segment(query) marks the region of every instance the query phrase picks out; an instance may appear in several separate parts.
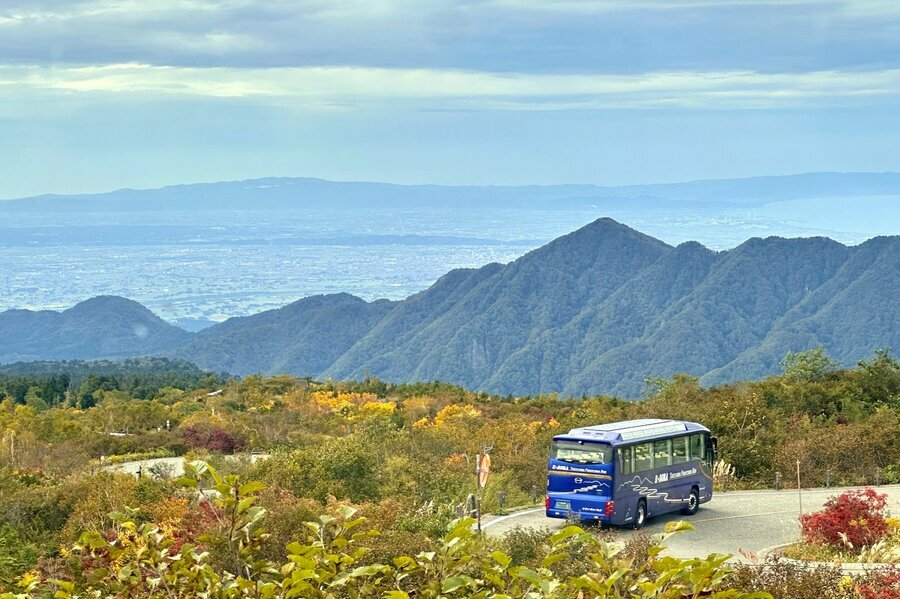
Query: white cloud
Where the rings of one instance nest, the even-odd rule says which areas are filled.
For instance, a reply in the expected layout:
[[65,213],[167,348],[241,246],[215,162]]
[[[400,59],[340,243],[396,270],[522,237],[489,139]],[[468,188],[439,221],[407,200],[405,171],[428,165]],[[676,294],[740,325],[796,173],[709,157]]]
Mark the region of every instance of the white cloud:
[[702,70],[806,71],[852,68],[900,68],[900,2],[889,0],[466,0],[442,2],[411,0],[72,0],[3,0],[0,5],[0,63],[40,65],[97,65],[131,62],[161,66],[246,68],[259,67],[354,66],[550,73],[611,73],[691,69]]
[[131,17],[149,14],[165,14],[173,12],[203,11],[208,12],[232,9],[248,5],[248,1],[221,1],[217,2],[196,0],[155,0],[148,2],[141,0],[76,0],[67,2],[25,2],[16,7],[13,2],[7,3],[6,9],[0,9],[5,13],[19,19],[58,20],[110,15],[125,15]]
[[[418,13],[432,13],[438,10],[455,8],[468,11],[494,7],[512,10],[536,10],[553,13],[566,13],[570,12],[593,13],[644,10],[675,10],[758,5],[779,7],[796,6],[827,7],[853,13],[876,14],[900,14],[900,7],[895,0],[629,0],[473,0],[448,4],[442,7],[415,0],[268,0],[266,8],[289,13],[360,19],[374,16],[407,15]],[[0,15],[5,13],[27,18],[44,18],[65,19],[100,16],[121,15],[133,18],[142,15],[157,15],[194,12],[219,13],[259,7],[257,0],[107,0],[71,0],[66,2],[19,0],[19,7],[14,1],[6,3],[7,9],[0,8]]]
[[769,6],[782,8],[787,6],[810,7],[822,8],[827,7],[849,13],[874,14],[900,14],[900,5],[894,0],[626,0],[560,0],[551,2],[546,0],[488,0],[489,4],[511,9],[519,9],[561,13],[569,12],[592,13],[651,10],[711,9],[725,7]]
[[502,74],[441,69],[388,69],[353,67],[318,67],[255,69],[162,67],[139,64],[118,64],[114,65],[62,68],[19,66],[0,67],[0,85],[10,90],[35,94],[69,93],[113,95],[118,98],[130,95],[158,95],[289,100],[296,106],[314,108],[410,102],[432,109],[545,110],[679,107],[688,109],[805,107],[812,104],[835,105],[861,98],[900,96],[900,69],[862,72],[825,71],[804,73],[770,74],[745,71],[709,72],[657,72],[638,75],[558,75],[511,73]]

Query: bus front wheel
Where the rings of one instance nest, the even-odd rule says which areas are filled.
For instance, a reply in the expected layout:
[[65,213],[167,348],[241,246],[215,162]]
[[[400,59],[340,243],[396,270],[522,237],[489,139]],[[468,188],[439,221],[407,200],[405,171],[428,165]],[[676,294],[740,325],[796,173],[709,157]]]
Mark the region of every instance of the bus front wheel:
[[699,492],[697,488],[693,487],[690,492],[688,503],[687,507],[682,509],[682,513],[686,515],[692,515],[696,514],[699,508]]
[[636,530],[641,529],[644,525],[646,520],[647,514],[646,500],[642,499],[638,502],[633,523],[633,528]]

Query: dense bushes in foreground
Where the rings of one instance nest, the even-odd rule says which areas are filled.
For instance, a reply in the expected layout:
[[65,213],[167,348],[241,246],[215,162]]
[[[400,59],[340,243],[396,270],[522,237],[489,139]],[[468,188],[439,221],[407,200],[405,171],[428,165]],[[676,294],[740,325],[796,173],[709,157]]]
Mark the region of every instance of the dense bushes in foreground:
[[[262,556],[270,538],[264,528],[267,511],[258,504],[261,483],[243,483],[236,475],[221,477],[203,462],[194,462],[188,483],[195,487],[208,475],[217,494],[207,504],[216,532],[190,539],[168,525],[138,521],[134,510],[111,515],[112,525],[106,532],[88,531],[64,556],[56,578],[50,579],[37,572],[25,575],[17,582],[19,592],[0,595],[1,599],[100,597],[199,597],[384,597],[402,599],[411,597],[556,598],[579,597],[693,597],[766,598],[768,594],[727,590],[731,569],[723,565],[729,556],[712,555],[704,559],[679,559],[661,555],[663,541],[673,533],[690,528],[686,523],[671,523],[665,534],[655,537],[639,555],[625,553],[621,545],[597,538],[577,527],[568,527],[546,539],[548,546],[537,567],[515,562],[509,554],[476,536],[470,519],[451,521],[447,534],[430,549],[413,555],[398,554],[386,563],[365,562],[368,541],[380,535],[375,529],[364,529],[365,518],[357,518],[355,509],[341,504],[335,516],[321,516],[317,522],[307,522],[303,539],[288,543],[286,558],[277,563]],[[213,545],[225,559],[223,568],[216,568],[211,557]],[[564,577],[565,569],[571,567],[574,554],[580,571]]]
[[[266,509],[268,542],[260,546],[261,558],[271,562],[283,561],[283,547],[294,540],[302,522],[351,503],[381,535],[367,539],[362,565],[390,564],[400,548],[411,554],[432,551],[450,522],[462,516],[466,496],[474,490],[474,459],[483,448],[492,447],[492,474],[482,500],[486,511],[530,503],[543,497],[549,438],[577,426],[641,417],[671,417],[703,422],[719,436],[720,456],[733,464],[739,486],[772,486],[776,472],[792,473],[799,458],[804,485],[867,483],[900,481],[900,365],[885,351],[851,370],[838,370],[815,352],[790,357],[782,377],[705,389],[689,375],[654,381],[646,400],[632,403],[606,397],[560,399],[553,395],[530,398],[495,397],[440,383],[394,385],[376,379],[350,383],[317,383],[291,377],[254,377],[221,383],[221,387],[144,387],[145,399],[136,399],[118,385],[90,387],[91,407],[81,401],[81,386],[59,397],[59,383],[35,384],[0,401],[0,580],[8,581],[34,568],[51,575],[68,558],[60,548],[72,546],[84,530],[104,535],[120,525],[104,515],[137,507],[136,527],[153,522],[163,528],[220,539],[215,527],[216,513],[196,504],[168,479],[165,467],[146,468],[141,479],[99,470],[130,455],[187,455],[206,459],[224,474],[238,474],[266,485],[256,504]],[[213,571],[226,571],[234,564],[221,543],[210,541],[203,550]],[[540,554],[521,539],[512,555]],[[253,462],[250,451],[271,452],[271,459]]]
[[[371,559],[378,551],[380,533],[349,504],[334,504],[329,513],[308,522],[284,545],[267,532],[269,512],[260,505],[265,489],[259,482],[244,483],[237,475],[221,476],[204,462],[193,462],[183,483],[195,490],[182,500],[207,521],[206,529],[187,530],[176,525],[171,512],[147,521],[136,509],[111,514],[106,530],[89,530],[55,560],[22,576],[7,594],[0,590],[0,599],[77,598],[298,597],[347,598],[380,597],[394,599],[454,597],[506,599],[665,598],[705,597],[727,599],[888,599],[898,596],[898,571],[873,572],[854,580],[829,565],[808,569],[784,562],[729,567],[726,554],[683,560],[663,555],[663,543],[673,534],[691,530],[689,523],[671,522],[663,535],[633,538],[625,544],[608,539],[608,532],[591,533],[572,525],[554,534],[518,530],[500,542],[477,537],[470,519],[453,520],[444,536],[418,552],[402,546]],[[274,543],[278,545],[278,560],[268,557]]]

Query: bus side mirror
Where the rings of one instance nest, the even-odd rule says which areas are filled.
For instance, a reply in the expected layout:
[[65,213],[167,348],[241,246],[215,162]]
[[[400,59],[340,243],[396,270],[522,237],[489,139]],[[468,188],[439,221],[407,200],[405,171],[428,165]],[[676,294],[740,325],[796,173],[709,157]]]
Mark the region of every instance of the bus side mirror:
[[718,460],[717,445],[717,437],[713,436],[709,437],[708,450],[712,458],[712,462],[714,463]]

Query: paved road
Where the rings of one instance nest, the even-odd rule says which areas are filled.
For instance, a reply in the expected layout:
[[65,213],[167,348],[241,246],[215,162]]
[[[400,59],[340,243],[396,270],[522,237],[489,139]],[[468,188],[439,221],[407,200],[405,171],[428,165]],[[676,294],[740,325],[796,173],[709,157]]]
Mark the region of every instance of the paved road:
[[[798,519],[798,491],[741,491],[718,493],[693,516],[682,516],[678,512],[650,519],[641,532],[649,534],[661,532],[666,522],[683,519],[694,525],[696,530],[675,535],[667,541],[668,553],[681,557],[701,557],[713,552],[731,554],[742,561],[741,550],[757,553],[766,548],[796,540],[799,534]],[[557,529],[567,524],[563,520],[546,518],[542,507],[529,509],[506,516],[485,518],[484,528],[487,534],[501,536],[516,526]],[[846,489],[809,489],[802,492],[803,511],[807,513],[820,509],[828,498]],[[888,494],[888,508],[892,514],[900,515],[900,485],[878,486],[877,491]],[[625,538],[637,531],[621,529],[615,532]]]
[[[666,522],[683,519],[694,525],[695,531],[677,534],[667,541],[668,553],[681,557],[696,557],[714,553],[727,553],[742,561],[741,550],[756,553],[766,548],[796,540],[799,532],[797,521],[799,512],[797,490],[777,491],[738,491],[716,494],[712,501],[702,505],[700,510],[695,516],[682,516],[678,512],[650,519],[640,532],[619,528],[615,533],[623,538],[640,533],[651,534],[662,532]],[[546,518],[543,507],[523,510],[507,516],[485,517],[483,527],[488,535],[501,536],[515,527],[559,529],[567,523],[563,520]],[[183,476],[183,457],[144,460],[106,466],[107,470],[136,474],[139,466],[147,476],[154,465],[161,465],[173,476]],[[807,513],[820,509],[827,499],[846,489],[807,489],[802,492],[803,510]],[[888,494],[888,509],[895,515],[900,515],[900,485],[880,486],[877,491]],[[256,454],[251,459],[261,459],[269,456]]]
[[125,462],[103,466],[103,470],[126,473],[136,475],[140,470],[143,476],[151,476],[153,466],[157,467],[167,474],[173,477],[181,477],[184,473],[184,457],[165,457],[163,458],[157,458]]
[[[184,457],[164,457],[126,462],[104,466],[103,470],[115,472],[121,472],[136,475],[140,469],[143,476],[152,476],[154,465],[158,468],[166,475],[172,477],[180,477],[184,475]],[[237,458],[244,457],[249,457],[251,462],[268,458],[270,454],[240,454],[233,457]]]

